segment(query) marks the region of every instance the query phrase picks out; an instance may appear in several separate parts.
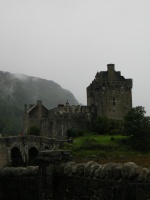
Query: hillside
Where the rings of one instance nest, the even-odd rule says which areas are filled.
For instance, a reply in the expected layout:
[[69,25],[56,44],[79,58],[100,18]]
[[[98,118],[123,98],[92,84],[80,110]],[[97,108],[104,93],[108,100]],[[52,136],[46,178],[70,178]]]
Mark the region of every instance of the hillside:
[[24,104],[32,104],[36,103],[37,100],[42,100],[43,104],[49,109],[55,107],[60,103],[64,103],[68,100],[70,104],[71,105],[75,105],[79,104],[71,92],[65,89],[64,89],[58,84],[52,81],[47,80],[39,78],[32,77],[24,75],[12,74],[8,72],[6,72],[0,71],[0,133],[3,135],[16,135],[23,130],[23,127],[22,120],[24,108]]

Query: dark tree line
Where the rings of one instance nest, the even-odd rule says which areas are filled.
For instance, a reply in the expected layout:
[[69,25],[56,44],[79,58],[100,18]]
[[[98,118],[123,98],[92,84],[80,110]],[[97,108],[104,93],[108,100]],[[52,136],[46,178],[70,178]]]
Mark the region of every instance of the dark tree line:
[[124,122],[124,126],[125,134],[130,137],[129,139],[131,144],[133,148],[140,150],[146,150],[150,149],[150,118],[149,116],[145,116],[146,112],[144,107],[140,106],[138,106],[136,107],[131,109],[125,117]]

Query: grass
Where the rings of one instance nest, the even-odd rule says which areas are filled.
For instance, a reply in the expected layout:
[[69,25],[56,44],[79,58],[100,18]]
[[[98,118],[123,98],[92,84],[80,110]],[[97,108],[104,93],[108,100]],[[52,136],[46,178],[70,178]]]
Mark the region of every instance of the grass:
[[126,139],[126,136],[118,135],[113,136],[107,135],[100,135],[88,134],[83,137],[79,137],[74,139],[73,144],[78,146],[82,145],[83,141],[86,139],[92,139],[98,142],[98,143],[107,145],[108,143],[108,145],[113,144],[117,144],[115,143],[122,139]]
[[90,160],[93,160],[101,164],[107,163],[110,162],[122,163],[129,162],[134,162],[142,166],[149,167],[150,167],[150,152],[141,152],[133,150],[130,146],[127,145],[123,142],[127,140],[126,136],[118,135],[111,136],[109,135],[97,135],[89,133],[81,137],[76,138],[73,140],[73,144],[66,144],[64,148],[69,149],[70,149],[72,154],[74,158],[74,161],[79,163],[84,162],[86,162]]

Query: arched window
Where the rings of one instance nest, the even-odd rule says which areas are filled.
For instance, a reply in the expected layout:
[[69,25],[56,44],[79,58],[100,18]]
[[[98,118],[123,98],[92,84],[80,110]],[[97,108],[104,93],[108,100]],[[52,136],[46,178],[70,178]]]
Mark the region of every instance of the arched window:
[[12,166],[14,166],[14,167],[23,165],[24,161],[23,163],[23,159],[19,148],[15,147],[11,150],[11,156]]

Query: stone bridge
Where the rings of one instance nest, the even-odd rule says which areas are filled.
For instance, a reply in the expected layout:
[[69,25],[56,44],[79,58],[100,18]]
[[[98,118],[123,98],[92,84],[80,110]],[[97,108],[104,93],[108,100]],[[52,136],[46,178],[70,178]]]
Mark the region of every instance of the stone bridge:
[[8,165],[14,166],[18,166],[30,164],[33,164],[33,162],[38,154],[39,151],[49,150],[53,149],[57,149],[61,147],[60,146],[64,142],[59,140],[51,138],[47,138],[38,136],[12,136],[10,137],[4,137],[0,138],[0,166],[10,166]]

